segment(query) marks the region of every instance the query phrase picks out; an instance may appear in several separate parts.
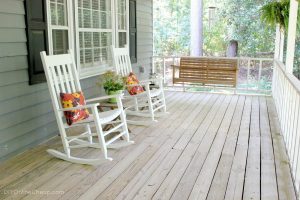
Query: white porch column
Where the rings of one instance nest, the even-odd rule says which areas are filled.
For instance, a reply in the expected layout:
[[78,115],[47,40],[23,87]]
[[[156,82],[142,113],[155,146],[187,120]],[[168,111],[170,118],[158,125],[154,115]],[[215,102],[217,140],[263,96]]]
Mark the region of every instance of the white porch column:
[[203,54],[203,0],[191,0],[191,20],[190,18],[191,24],[191,56],[202,56]]
[[275,44],[275,48],[274,59],[281,60],[279,61],[283,62],[283,55],[284,39],[284,34],[282,30],[281,30],[279,25],[277,25],[276,28],[276,33]]
[[295,0],[291,0],[290,3],[290,4],[289,25],[287,26],[289,27],[288,32],[287,48],[286,63],[286,68],[287,72],[292,73],[293,73],[294,54],[295,50],[296,29],[297,23],[297,22],[298,2]]
[[282,63],[283,61],[284,48],[284,44],[285,38],[287,36],[285,36],[283,31],[280,31],[280,47],[279,51],[280,49],[279,55],[279,59]]

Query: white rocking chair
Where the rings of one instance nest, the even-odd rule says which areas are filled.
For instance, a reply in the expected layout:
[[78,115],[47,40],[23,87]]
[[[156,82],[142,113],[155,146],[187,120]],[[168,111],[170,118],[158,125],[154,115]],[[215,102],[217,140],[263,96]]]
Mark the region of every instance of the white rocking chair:
[[[130,98],[134,100],[133,105],[126,107],[125,111],[127,115],[132,115],[142,117],[150,117],[152,121],[146,120],[147,121],[127,120],[128,124],[140,125],[148,125],[152,123],[152,122],[156,122],[155,118],[163,116],[167,114],[166,109],[166,105],[163,86],[163,78],[157,78],[155,79],[143,80],[138,84],[145,88],[145,91],[139,94],[135,95],[126,95],[125,98]],[[112,54],[114,63],[116,70],[116,72],[126,78],[132,71],[131,60],[130,62],[129,52],[127,47],[123,48],[114,48],[112,45]],[[151,89],[150,87],[150,83],[156,83],[159,88]]]
[[[135,143],[130,140],[125,115],[121,99],[122,94],[119,95],[107,96],[86,100],[87,103],[96,102],[94,103],[65,109],[61,107],[60,93],[72,93],[82,91],[81,88],[78,75],[75,64],[75,61],[71,53],[67,54],[47,56],[45,52],[41,52],[41,56],[43,64],[52,101],[54,111],[58,125],[64,151],[63,153],[53,149],[48,149],[47,152],[52,155],[58,158],[75,163],[83,164],[96,165],[103,163],[105,161],[110,161],[113,159],[107,156],[107,148],[119,148]],[[80,109],[85,109],[85,108],[89,110],[90,114],[89,118],[76,122],[70,126],[64,122],[64,111],[68,111]],[[103,157],[94,159],[75,157],[71,155],[71,149],[78,148],[83,148],[85,147],[98,148],[102,150]],[[98,113],[99,100],[107,99],[112,97],[117,98],[118,109]],[[84,126],[84,132],[75,136],[68,136],[66,130],[80,126]],[[103,126],[108,124],[114,124],[114,127],[106,131],[103,130]],[[104,137],[116,132],[118,132],[117,135],[108,140]],[[91,133],[91,126],[95,126],[96,133]],[[122,137],[125,139],[115,142]],[[116,120],[119,116],[121,120]],[[97,137],[96,139],[92,137]]]

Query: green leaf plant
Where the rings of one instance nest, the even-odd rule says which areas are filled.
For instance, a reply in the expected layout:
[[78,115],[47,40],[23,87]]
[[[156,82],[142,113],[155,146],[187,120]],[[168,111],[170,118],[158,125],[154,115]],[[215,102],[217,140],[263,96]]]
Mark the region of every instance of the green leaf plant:
[[107,94],[110,92],[114,92],[116,91],[123,90],[124,88],[124,84],[122,76],[118,75],[116,72],[112,71],[107,71],[107,72],[100,76],[100,81],[97,83],[102,86]]

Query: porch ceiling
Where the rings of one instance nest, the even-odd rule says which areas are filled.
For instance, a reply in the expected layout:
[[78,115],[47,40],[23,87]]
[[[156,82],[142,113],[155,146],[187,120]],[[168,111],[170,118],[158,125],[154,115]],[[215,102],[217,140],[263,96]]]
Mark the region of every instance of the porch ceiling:
[[[152,199],[243,199],[265,199],[296,199],[288,162],[282,138],[279,132],[277,118],[271,97],[227,95],[197,93],[167,92],[167,104],[170,115],[149,127],[130,127],[135,145],[119,150],[110,150],[109,153],[114,160],[97,167],[78,165],[59,160],[48,155],[45,151],[49,146],[61,148],[60,140],[58,137],[40,146],[22,154],[0,165],[0,198],[49,199]],[[86,149],[75,153],[79,155],[99,156],[97,151]],[[50,192],[41,194],[37,192]]]

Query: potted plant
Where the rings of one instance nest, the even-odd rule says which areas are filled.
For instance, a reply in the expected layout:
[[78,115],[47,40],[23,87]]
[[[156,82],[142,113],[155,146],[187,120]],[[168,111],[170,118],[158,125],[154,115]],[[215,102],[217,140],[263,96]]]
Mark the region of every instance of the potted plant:
[[[102,75],[101,78],[100,85],[102,85],[106,93],[106,94],[111,95],[118,94],[122,92],[124,88],[124,85],[122,77],[115,72],[113,71],[108,71]],[[109,101],[109,102],[114,103],[116,103],[116,98],[111,98]]]

